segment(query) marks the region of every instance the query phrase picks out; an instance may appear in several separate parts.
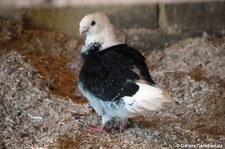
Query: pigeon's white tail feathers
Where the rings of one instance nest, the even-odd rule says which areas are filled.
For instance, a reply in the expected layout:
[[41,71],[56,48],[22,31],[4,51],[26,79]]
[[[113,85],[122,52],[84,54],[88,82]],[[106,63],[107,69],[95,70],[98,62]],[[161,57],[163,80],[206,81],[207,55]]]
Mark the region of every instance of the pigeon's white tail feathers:
[[146,84],[141,83],[137,83],[137,84],[139,87],[139,89],[136,94],[131,97],[126,96],[124,97],[123,97],[125,104],[126,109],[135,115],[136,114],[146,114],[150,111],[154,110],[158,110],[162,107],[164,103],[167,103],[172,101],[172,99],[170,95],[159,88],[157,87]]

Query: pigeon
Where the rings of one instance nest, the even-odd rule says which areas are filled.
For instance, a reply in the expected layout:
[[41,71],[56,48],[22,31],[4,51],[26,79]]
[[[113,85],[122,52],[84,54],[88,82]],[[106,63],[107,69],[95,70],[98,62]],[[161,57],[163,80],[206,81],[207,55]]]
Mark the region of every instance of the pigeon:
[[81,49],[81,55],[83,63],[80,72],[78,80],[78,87],[82,93],[88,100],[97,113],[101,116],[101,125],[97,127],[90,125],[87,126],[90,131],[94,133],[101,132],[105,132],[105,125],[113,118],[119,119],[119,132],[124,132],[128,118],[137,117],[135,116],[145,115],[154,110],[158,110],[163,107],[165,103],[173,101],[170,95],[158,87],[150,75],[149,70],[145,62],[145,58],[140,52],[124,43],[119,41],[115,33],[114,27],[107,16],[103,13],[97,12],[98,13],[87,14],[81,21],[79,31],[82,36],[85,36],[85,42]]

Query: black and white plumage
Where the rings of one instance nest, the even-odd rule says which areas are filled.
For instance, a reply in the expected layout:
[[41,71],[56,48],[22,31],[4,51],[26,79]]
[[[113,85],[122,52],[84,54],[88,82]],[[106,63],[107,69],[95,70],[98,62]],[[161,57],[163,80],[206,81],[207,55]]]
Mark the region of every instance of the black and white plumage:
[[80,23],[80,33],[86,35],[85,45],[82,47],[81,52],[83,61],[83,65],[81,69],[78,82],[78,86],[82,93],[89,101],[98,114],[102,116],[102,126],[95,128],[90,126],[89,129],[93,132],[103,131],[105,125],[111,118],[116,117],[120,118],[121,121],[120,130],[123,131],[127,118],[145,114],[152,110],[157,110],[161,108],[164,103],[171,101],[171,97],[166,93],[160,89],[152,79],[149,73],[144,57],[141,53],[125,44],[118,41],[115,35],[113,27],[108,18],[103,13],[95,13],[85,16]]

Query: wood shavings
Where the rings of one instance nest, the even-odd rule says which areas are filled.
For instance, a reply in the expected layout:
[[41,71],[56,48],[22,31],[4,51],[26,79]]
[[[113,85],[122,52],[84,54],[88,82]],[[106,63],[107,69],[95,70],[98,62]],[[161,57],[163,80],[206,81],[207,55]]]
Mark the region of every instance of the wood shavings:
[[[51,95],[47,92],[47,88],[42,88],[41,83],[43,78],[38,75],[35,75],[35,70],[30,64],[25,62],[23,58],[16,52],[13,51],[1,57],[0,76],[1,84],[3,87],[1,90],[1,104],[0,108],[2,112],[1,113],[6,115],[1,116],[6,120],[1,122],[1,124],[4,134],[5,135],[0,138],[4,138],[5,144],[8,148],[26,148],[30,147],[35,144],[38,144],[38,147],[54,142],[60,134],[66,133],[74,129],[77,129],[78,125],[77,120],[71,116],[71,113],[79,113],[84,115],[90,111],[89,106],[85,105],[71,104],[71,100],[67,99],[67,100]],[[12,141],[18,138],[24,141]],[[68,123],[71,123],[70,127],[68,127]]]
[[29,114],[26,114],[31,118],[32,122],[37,122],[43,119],[42,117],[37,116],[33,116]]

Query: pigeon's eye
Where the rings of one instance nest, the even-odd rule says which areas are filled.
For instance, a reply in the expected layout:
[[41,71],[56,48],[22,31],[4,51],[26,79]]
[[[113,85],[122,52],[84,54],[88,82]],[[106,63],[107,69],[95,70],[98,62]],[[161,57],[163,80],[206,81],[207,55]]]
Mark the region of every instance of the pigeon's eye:
[[92,21],[91,24],[93,26],[97,23],[94,21]]

